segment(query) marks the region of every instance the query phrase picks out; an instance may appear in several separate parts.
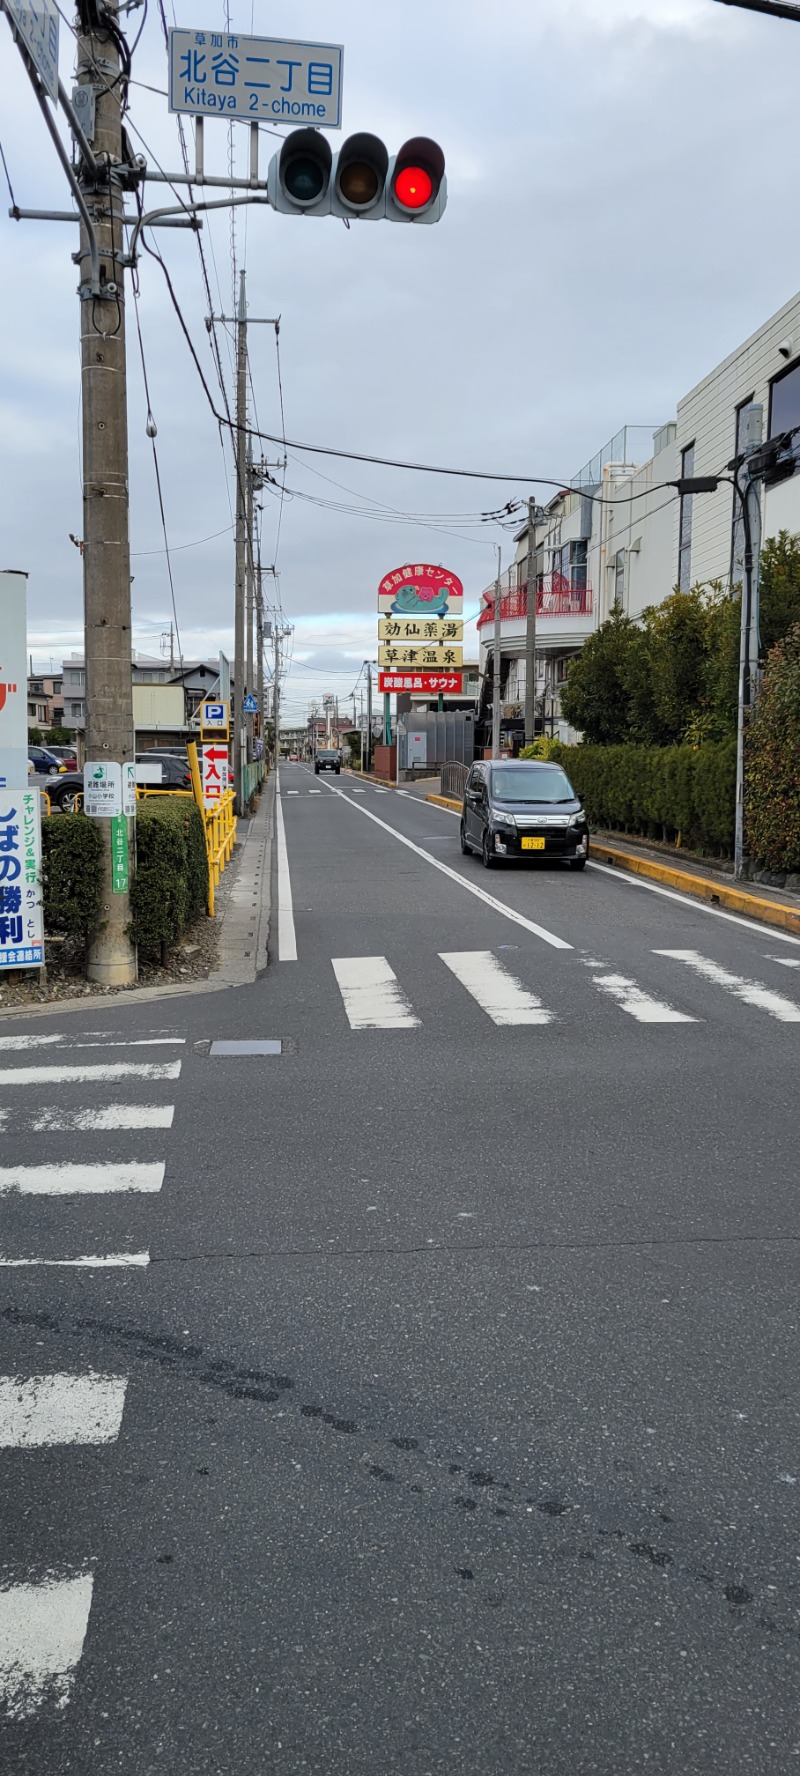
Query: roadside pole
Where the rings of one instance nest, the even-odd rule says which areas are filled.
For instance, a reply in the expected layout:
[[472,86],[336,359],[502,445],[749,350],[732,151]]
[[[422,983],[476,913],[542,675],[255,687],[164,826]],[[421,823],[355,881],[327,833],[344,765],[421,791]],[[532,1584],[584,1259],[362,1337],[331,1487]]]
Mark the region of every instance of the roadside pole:
[[[252,443],[248,434],[246,450],[246,528],[247,532],[246,551],[246,655],[245,688],[247,694],[254,694],[254,655],[253,651],[254,605],[253,490],[253,470]],[[247,762],[252,762],[254,725],[252,712],[245,717],[246,732]]]
[[[116,38],[99,23],[78,36],[78,84],[93,87],[96,107],[93,143],[96,156],[108,169],[98,181],[82,162],[80,185],[94,217],[104,295],[93,297],[89,281],[90,244],[86,228],[81,224],[80,262],[83,489],[83,566],[86,678],[86,759],[124,767],[134,762],[126,363],[121,164],[123,160],[120,61]],[[129,934],[131,915],[129,872],[112,869],[112,838],[127,840],[128,856],[135,858],[135,819],[121,812],[115,817],[97,819],[103,843],[102,924],[88,946],[86,978],[110,987],[134,984],[137,974],[136,953]],[[107,0],[106,12],[115,25],[119,0]]]
[[366,741],[366,760],[365,769],[368,774],[371,769],[372,749],[372,671],[370,662],[365,662],[367,673],[367,718]]
[[234,667],[233,711],[234,715],[233,756],[237,815],[244,814],[244,744],[245,722],[244,709],[246,557],[247,502],[246,497],[246,443],[247,342],[246,275],[243,269],[240,276],[237,328],[237,396],[235,457],[236,469],[235,602]]
[[260,556],[256,564],[256,671],[255,680],[257,687],[256,693],[259,707],[259,725],[262,750],[262,762],[266,757],[266,720],[264,669],[264,636],[262,570]]
[[536,610],[535,561],[535,525],[536,503],[532,497],[528,503],[527,570],[527,599],[525,653],[526,663],[525,717],[524,728],[525,746],[532,745],[535,739],[536,656]]
[[495,595],[493,661],[492,736],[492,760],[498,760],[500,752],[500,728],[501,718],[500,695],[501,661],[501,548],[496,544],[497,562],[497,573]]
[[275,764],[277,769],[280,758],[279,729],[280,715],[280,651],[281,631],[277,620],[274,625],[274,668],[273,691],[273,712],[274,732]]
[[763,406],[752,402],[744,414],[743,459],[735,469],[735,483],[741,504],[744,535],[744,580],[742,588],[737,728],[734,876],[740,880],[744,874],[745,854],[744,825],[745,741],[758,670],[761,537],[761,476],[753,473],[749,459],[761,451],[763,427]]

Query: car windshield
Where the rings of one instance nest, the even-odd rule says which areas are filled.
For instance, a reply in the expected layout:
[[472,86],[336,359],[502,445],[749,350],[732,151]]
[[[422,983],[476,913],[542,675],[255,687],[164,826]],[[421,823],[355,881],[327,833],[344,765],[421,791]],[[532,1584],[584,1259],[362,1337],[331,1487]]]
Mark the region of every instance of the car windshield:
[[492,771],[491,785],[493,797],[503,802],[522,802],[553,803],[569,801],[575,799],[573,790],[565,773],[558,766],[536,767],[529,770],[515,766],[511,767],[499,766]]

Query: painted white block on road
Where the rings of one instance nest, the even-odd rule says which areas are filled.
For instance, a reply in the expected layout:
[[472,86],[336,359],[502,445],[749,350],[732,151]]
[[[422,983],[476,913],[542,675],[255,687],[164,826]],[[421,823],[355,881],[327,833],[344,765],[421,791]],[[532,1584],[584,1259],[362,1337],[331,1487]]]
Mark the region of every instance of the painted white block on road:
[[417,1028],[420,1024],[401,989],[394,973],[385,957],[350,957],[331,960],[350,1024],[353,1029]]
[[33,1116],[30,1126],[34,1132],[43,1133],[65,1131],[107,1132],[156,1128],[170,1128],[173,1122],[175,1105],[138,1105],[110,1104],[96,1109],[91,1108],[42,1110]]
[[508,971],[491,951],[440,953],[440,958],[497,1026],[524,1025],[546,1025],[552,1021],[551,1014],[537,997],[526,988]]
[[760,983],[734,974],[694,950],[668,949],[653,951],[657,955],[683,963],[710,983],[718,986],[746,1004],[766,1012],[780,1022],[800,1022],[800,1006]]
[[69,1701],[75,1669],[80,1659],[86,1635],[92,1599],[93,1574],[85,1573],[66,1578],[48,1578],[38,1584],[23,1584],[0,1590],[0,1701],[11,1720],[24,1720],[34,1715],[46,1704],[62,1710]]
[[56,1034],[0,1036],[0,1050],[13,1051],[22,1051],[57,1044],[63,1040],[63,1036]]
[[15,1192],[26,1195],[114,1194],[127,1192],[156,1193],[162,1188],[165,1169],[164,1162],[119,1164],[58,1164],[42,1166],[21,1166],[0,1167],[0,1195]]
[[128,1377],[90,1373],[83,1375],[63,1373],[19,1377],[0,1376],[0,1448],[29,1448],[69,1444],[82,1445],[106,1444],[117,1440],[121,1423]]
[[614,1000],[626,1012],[638,1021],[649,1024],[664,1023],[692,1023],[699,1021],[648,995],[633,981],[622,975],[610,973],[592,976],[595,985]]
[[0,1268],[25,1268],[32,1267],[55,1268],[101,1268],[148,1267],[150,1260],[149,1252],[96,1255],[83,1255],[72,1258],[46,1259],[42,1258],[11,1258],[0,1256]]
[[0,1085],[33,1085],[93,1083],[107,1083],[126,1078],[148,1079],[178,1079],[183,1062],[177,1060],[161,1062],[118,1062],[105,1064],[83,1063],[59,1066],[26,1066],[0,1069]]

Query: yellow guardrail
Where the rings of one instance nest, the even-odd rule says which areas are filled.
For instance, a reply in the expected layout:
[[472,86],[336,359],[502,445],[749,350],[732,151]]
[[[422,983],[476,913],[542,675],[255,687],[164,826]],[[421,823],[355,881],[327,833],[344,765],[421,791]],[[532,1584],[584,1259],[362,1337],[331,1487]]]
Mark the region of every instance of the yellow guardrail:
[[235,796],[233,789],[225,790],[215,807],[205,808],[196,743],[190,742],[187,747],[188,759],[192,777],[194,797],[204,821],[209,878],[208,903],[208,914],[213,917],[215,913],[215,891],[219,884],[220,877],[231,858],[236,838]]

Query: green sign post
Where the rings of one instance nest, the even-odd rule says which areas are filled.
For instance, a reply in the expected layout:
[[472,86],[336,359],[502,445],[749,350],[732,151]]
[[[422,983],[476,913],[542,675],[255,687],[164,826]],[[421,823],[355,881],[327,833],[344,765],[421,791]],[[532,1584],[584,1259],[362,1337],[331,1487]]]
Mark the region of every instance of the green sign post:
[[111,819],[112,861],[112,886],[114,894],[126,894],[129,889],[129,854],[127,818],[123,815],[114,815]]

